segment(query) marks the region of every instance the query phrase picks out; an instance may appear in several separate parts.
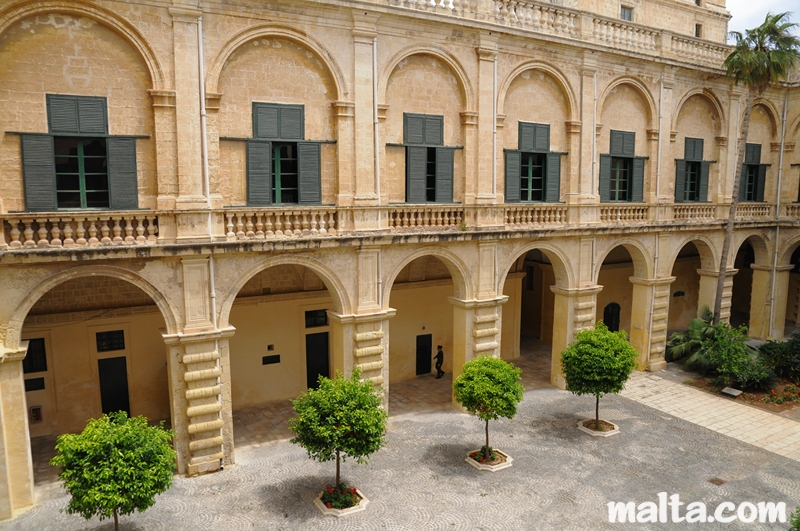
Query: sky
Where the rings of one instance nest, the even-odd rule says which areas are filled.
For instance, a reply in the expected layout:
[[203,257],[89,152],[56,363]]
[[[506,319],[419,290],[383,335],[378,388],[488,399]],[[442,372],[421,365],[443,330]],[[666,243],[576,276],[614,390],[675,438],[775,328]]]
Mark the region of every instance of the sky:
[[791,20],[793,22],[800,23],[800,0],[727,0],[726,6],[732,17],[729,22],[729,31],[737,31],[744,32],[745,29],[751,29],[761,24],[764,20],[767,13],[779,13],[788,11],[792,13]]

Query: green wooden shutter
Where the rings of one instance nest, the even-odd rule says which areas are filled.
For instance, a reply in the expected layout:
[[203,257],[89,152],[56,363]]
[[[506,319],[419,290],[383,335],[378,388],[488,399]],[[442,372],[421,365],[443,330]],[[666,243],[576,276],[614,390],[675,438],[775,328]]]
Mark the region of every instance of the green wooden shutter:
[[745,164],[750,164],[755,165],[760,164],[761,150],[761,144],[755,144],[747,143],[745,150]]
[[[675,185],[675,203],[684,202],[685,183],[686,175],[686,161],[682,159],[676,160]],[[687,138],[687,149],[689,144]]]
[[643,191],[644,169],[644,163],[645,159],[641,157],[635,157],[632,161],[631,197],[631,202],[638,203],[643,202]]
[[106,99],[97,97],[77,97],[79,128],[79,132],[83,134],[100,134],[104,135],[108,133],[106,107]]
[[599,174],[599,188],[598,192],[600,197],[600,202],[610,202],[610,188],[611,166],[611,161],[612,157],[609,155],[600,155]]
[[521,151],[505,151],[505,203],[520,202],[520,185],[521,155]]
[[280,126],[279,133],[279,138],[286,140],[304,140],[304,105],[279,105],[279,122]]
[[424,118],[424,144],[428,145],[437,146],[443,145],[443,116],[426,115]]
[[624,132],[620,131],[611,130],[610,135],[610,148],[609,153],[614,156],[623,156],[623,140]]
[[536,129],[535,124],[522,122],[519,122],[518,129],[518,149],[522,152],[533,152],[535,145]]
[[409,146],[406,149],[406,203],[426,203],[426,183],[427,147]]
[[551,203],[556,203],[560,201],[560,182],[561,164],[560,166],[561,153],[551,153],[546,154],[546,171],[545,194],[545,201]]
[[267,139],[275,139],[279,138],[279,109],[277,105],[273,104],[253,103],[253,134],[254,138]]
[[421,145],[425,143],[425,116],[417,114],[404,113],[404,144],[416,144]]
[[62,133],[79,133],[78,108],[77,97],[72,96],[53,95],[49,94],[46,96],[48,119],[48,131],[53,134]]
[[756,196],[755,201],[762,202],[764,201],[764,193],[766,178],[766,174],[767,166],[762,164],[763,165],[759,165],[758,172],[758,176],[756,186]]
[[688,161],[701,161],[703,158],[703,147],[704,141],[703,139],[691,138],[687,137],[685,140],[685,150],[684,159]]
[[436,149],[436,180],[435,201],[438,203],[453,203],[453,184],[454,162],[454,148],[440,147]]
[[550,148],[550,126],[547,124],[534,124],[534,151],[539,152],[549,152]]
[[249,206],[266,206],[272,203],[271,193],[272,183],[272,144],[269,142],[257,141],[247,141],[247,202]]
[[29,211],[56,211],[56,195],[54,145],[53,137],[44,135],[20,135],[25,199],[25,208]]
[[622,156],[627,157],[635,157],[635,133],[631,132],[622,132]]
[[110,199],[109,204],[110,208],[116,210],[131,210],[139,208],[138,199],[138,185],[136,151],[136,143],[134,138],[114,137],[109,137],[106,144],[107,148],[108,177]]
[[701,161],[700,166],[700,173],[699,188],[698,201],[703,202],[708,202],[709,169],[710,171],[710,161]]
[[298,178],[299,204],[321,204],[321,147],[319,143],[315,142],[297,142],[298,171]]
[[747,201],[747,192],[746,194],[747,186],[747,166],[745,163],[742,167],[740,178],[739,197],[739,201]]

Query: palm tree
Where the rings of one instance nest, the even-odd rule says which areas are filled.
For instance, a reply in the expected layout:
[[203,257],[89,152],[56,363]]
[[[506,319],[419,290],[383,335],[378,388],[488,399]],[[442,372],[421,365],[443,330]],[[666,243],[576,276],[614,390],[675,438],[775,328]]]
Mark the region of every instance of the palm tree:
[[729,32],[736,44],[734,49],[723,63],[727,76],[733,79],[736,85],[741,83],[748,86],[748,92],[740,139],[738,145],[737,162],[734,168],[734,187],[732,191],[732,198],[720,262],[713,314],[715,325],[720,320],[722,296],[738,201],[740,185],[750,118],[754,100],[762,95],[771,83],[776,83],[784,79],[794,66],[800,56],[800,39],[790,33],[798,24],[788,22],[789,13],[772,14],[768,13],[763,24],[754,29],[746,30],[744,35],[739,32]]

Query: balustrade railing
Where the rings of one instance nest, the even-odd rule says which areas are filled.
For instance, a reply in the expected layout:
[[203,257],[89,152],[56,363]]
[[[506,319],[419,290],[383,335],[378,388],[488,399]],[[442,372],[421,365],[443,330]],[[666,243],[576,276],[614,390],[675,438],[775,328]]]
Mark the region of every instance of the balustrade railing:
[[592,38],[595,42],[605,44],[610,47],[627,49],[636,51],[651,52],[658,50],[658,43],[659,35],[658,31],[654,29],[621,22],[617,20],[594,17],[592,21],[593,25]]
[[773,216],[774,205],[768,204],[738,204],[736,212],[736,220],[739,221],[764,220],[772,218]]
[[782,217],[784,217],[792,219],[796,219],[800,218],[800,203],[790,203],[782,205]]
[[338,228],[338,217],[336,208],[326,208],[308,207],[288,209],[272,208],[268,209],[226,210],[224,214],[226,226],[226,236],[228,241],[311,236],[335,236]]
[[646,222],[649,218],[649,209],[647,205],[631,205],[603,204],[600,208],[600,222]]
[[124,213],[87,215],[68,215],[62,216],[52,213],[44,213],[40,215],[4,215],[0,218],[3,225],[3,239],[0,243],[0,249],[18,249],[109,246],[118,245],[144,245],[156,243],[158,238],[158,216],[154,214]]
[[714,221],[716,208],[714,204],[698,204],[685,203],[673,205],[673,219],[686,222],[703,222]]
[[504,219],[505,226],[510,229],[518,229],[541,226],[564,225],[567,221],[567,206],[562,204],[544,204],[520,205],[508,206],[505,208]]
[[388,210],[388,223],[390,230],[396,231],[411,230],[457,230],[466,228],[463,224],[465,219],[463,205],[453,206],[419,207],[411,206],[393,207]]
[[579,12],[548,4],[540,4],[530,1],[508,0],[495,0],[493,7],[495,20],[499,23],[529,29],[533,31],[577,38],[580,33],[580,25]]
[[712,43],[682,36],[672,35],[671,42],[671,50],[674,55],[682,59],[715,67],[720,68],[724,60],[730,52],[730,48],[724,45]]

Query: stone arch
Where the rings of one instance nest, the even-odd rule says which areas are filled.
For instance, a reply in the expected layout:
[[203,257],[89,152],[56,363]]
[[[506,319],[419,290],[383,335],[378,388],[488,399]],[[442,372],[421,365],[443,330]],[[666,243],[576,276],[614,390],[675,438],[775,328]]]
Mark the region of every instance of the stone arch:
[[114,266],[97,266],[93,265],[73,268],[57,273],[37,283],[35,287],[18,303],[9,323],[4,344],[8,348],[17,348],[20,341],[20,336],[25,318],[32,307],[47,292],[66,281],[78,278],[92,276],[102,276],[111,277],[131,283],[146,293],[155,303],[164,319],[167,334],[176,334],[181,329],[182,323],[163,294],[150,282],[137,274],[125,269]]
[[745,231],[747,232],[736,233],[729,257],[730,264],[734,263],[737,255],[742,246],[746,241],[750,243],[754,251],[755,257],[755,264],[762,265],[767,265],[771,264],[769,238],[766,234],[757,230]]
[[694,244],[700,256],[701,265],[702,269],[711,271],[716,270],[719,264],[719,254],[713,241],[705,235],[691,235],[684,238],[674,247],[673,251],[668,257],[669,268],[665,270],[668,272],[672,270],[680,252],[688,243]]
[[796,141],[800,135],[800,113],[789,123],[793,124],[787,128],[787,137],[792,139]]
[[791,264],[791,257],[799,245],[800,247],[800,234],[798,234],[789,239],[784,245],[783,243],[782,249],[779,255],[778,266],[786,266]]
[[[779,124],[780,120],[779,118],[780,114],[774,104],[769,100],[762,98],[757,98],[753,104],[753,111],[758,107],[763,108],[767,116],[769,121],[771,138],[773,139],[777,137],[779,129]],[[743,113],[742,114],[742,121],[743,119]]]
[[600,112],[600,116],[602,116],[606,101],[613,90],[618,86],[627,85],[631,86],[642,98],[648,113],[646,119],[649,130],[655,127],[653,122],[654,118],[657,114],[655,100],[650,92],[641,81],[632,77],[623,76],[615,79],[608,84],[598,101],[598,108]]
[[698,96],[708,101],[715,112],[718,123],[716,130],[714,132],[716,136],[723,136],[723,132],[727,130],[727,122],[725,116],[723,107],[717,95],[711,90],[707,88],[696,88],[688,90],[677,104],[673,115],[672,122],[671,131],[677,131],[677,124],[682,109],[686,102],[693,96]]
[[228,326],[231,309],[238,294],[247,282],[257,274],[269,268],[281,265],[300,265],[309,269],[318,275],[328,290],[334,302],[337,312],[347,315],[352,313],[352,307],[344,284],[332,269],[317,260],[302,256],[290,255],[267,257],[240,275],[236,283],[221,297],[222,303],[219,308],[219,327],[224,328]]
[[131,23],[112,11],[95,4],[90,4],[68,0],[62,1],[52,1],[34,2],[24,1],[13,4],[0,11],[0,35],[4,34],[13,25],[27,17],[49,13],[63,13],[92,19],[106,26],[124,37],[138,52],[147,66],[154,90],[164,90],[168,88],[163,69],[156,53],[139,31]]
[[469,273],[469,269],[460,256],[442,247],[424,247],[404,256],[383,279],[384,288],[382,294],[381,308],[384,310],[388,309],[391,292],[394,283],[401,270],[415,259],[426,256],[433,256],[441,260],[448,269],[456,287],[456,297],[470,301],[474,296],[474,290],[472,284],[472,279]]
[[381,71],[378,83],[379,102],[385,103],[389,79],[399,63],[404,59],[413,55],[430,55],[440,60],[445,63],[458,80],[460,87],[464,94],[465,106],[464,110],[473,110],[475,107],[475,101],[472,87],[469,81],[469,77],[460,62],[454,56],[444,49],[430,45],[422,45],[414,44],[403,49],[396,53],[387,63],[383,70]]
[[511,258],[503,263],[499,264],[500,275],[498,277],[498,285],[495,290],[500,293],[510,271],[515,262],[532,250],[539,250],[543,252],[551,262],[556,281],[556,286],[560,288],[567,289],[575,285],[571,268],[568,256],[555,246],[551,244],[538,242],[531,242],[517,247],[510,254]]
[[652,278],[652,262],[649,254],[642,243],[637,240],[630,238],[624,238],[619,240],[611,240],[607,247],[597,254],[595,260],[595,271],[593,271],[593,282],[597,284],[601,268],[605,259],[612,250],[619,246],[623,246],[629,253],[633,262],[634,274],[635,278],[647,279]]
[[333,81],[337,92],[335,100],[346,100],[349,95],[346,79],[338,63],[332,54],[323,46],[304,31],[292,28],[267,24],[247,28],[237,33],[226,42],[222,46],[213,59],[206,75],[206,90],[210,93],[218,92],[221,73],[232,54],[242,46],[253,40],[265,37],[281,37],[294,41],[311,50],[322,62],[326,67]]
[[511,85],[516,78],[524,72],[531,70],[540,70],[553,78],[560,86],[563,93],[569,106],[567,114],[569,116],[569,120],[574,121],[578,120],[575,94],[565,75],[557,68],[547,63],[533,60],[524,62],[513,69],[511,73],[506,77],[500,85],[498,92],[498,99],[497,104],[498,114],[504,114],[504,107],[507,93]]

